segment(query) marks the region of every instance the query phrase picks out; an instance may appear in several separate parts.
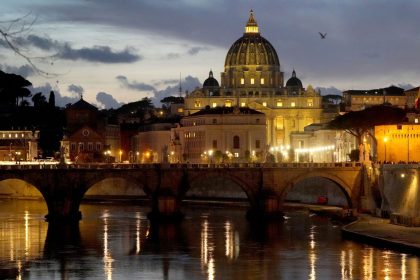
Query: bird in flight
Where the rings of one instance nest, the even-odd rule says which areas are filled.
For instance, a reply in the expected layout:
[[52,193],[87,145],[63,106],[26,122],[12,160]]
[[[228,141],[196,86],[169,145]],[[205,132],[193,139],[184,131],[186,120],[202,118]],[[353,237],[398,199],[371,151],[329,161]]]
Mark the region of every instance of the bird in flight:
[[321,39],[325,39],[327,34],[328,33],[324,33],[324,34],[320,32],[319,31],[319,35],[321,36]]

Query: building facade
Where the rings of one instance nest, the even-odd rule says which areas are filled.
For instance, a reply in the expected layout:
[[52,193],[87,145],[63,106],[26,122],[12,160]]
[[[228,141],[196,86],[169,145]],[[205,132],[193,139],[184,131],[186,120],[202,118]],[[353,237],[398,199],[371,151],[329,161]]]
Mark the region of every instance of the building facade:
[[213,108],[220,107],[248,107],[264,113],[266,118],[266,144],[271,146],[286,145],[290,144],[290,133],[297,131],[303,131],[304,127],[310,124],[328,121],[331,116],[323,114],[320,94],[311,87],[304,88],[295,71],[293,71],[292,76],[285,84],[278,56],[276,51],[269,41],[260,35],[259,27],[251,11],[243,36],[233,43],[226,56],[224,70],[221,74],[221,82],[220,87],[211,70],[208,79],[203,83],[203,88],[195,90],[185,98],[185,115],[193,114],[207,107]]
[[391,162],[395,163],[402,162],[420,162],[420,153],[418,152],[420,149],[420,124],[412,123],[388,125],[375,126],[375,137],[377,141],[377,160],[381,162]]
[[39,131],[21,130],[2,130],[0,133],[0,161],[31,161],[35,160],[38,156],[38,149]]
[[245,107],[224,107],[206,108],[183,118],[179,127],[172,129],[171,134],[171,143],[169,149],[169,162],[176,162],[205,163],[228,162],[241,162],[264,161],[267,150],[266,141],[266,119],[264,114],[255,110]]
[[365,90],[348,90],[343,92],[343,100],[345,107],[345,112],[352,111],[358,111],[375,105],[388,104],[402,108],[406,108],[407,104],[407,97],[403,89],[395,86],[389,86],[391,87],[377,89]]

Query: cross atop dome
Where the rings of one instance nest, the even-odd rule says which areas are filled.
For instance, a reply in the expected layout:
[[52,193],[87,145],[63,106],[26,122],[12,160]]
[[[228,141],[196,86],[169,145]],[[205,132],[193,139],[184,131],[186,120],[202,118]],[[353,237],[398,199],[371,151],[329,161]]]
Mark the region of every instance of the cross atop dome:
[[245,33],[247,34],[254,33],[254,34],[259,33],[258,25],[255,19],[253,14],[253,10],[250,10],[250,14],[249,19],[246,25],[245,29]]

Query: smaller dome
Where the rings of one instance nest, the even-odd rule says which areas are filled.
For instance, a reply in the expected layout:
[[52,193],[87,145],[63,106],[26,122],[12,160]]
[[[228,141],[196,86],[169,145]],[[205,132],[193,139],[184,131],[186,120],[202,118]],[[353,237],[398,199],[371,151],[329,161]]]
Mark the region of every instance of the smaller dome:
[[210,69],[209,76],[206,80],[205,80],[203,84],[203,88],[210,88],[219,87],[219,83],[218,82],[213,76],[213,73]]
[[303,87],[302,83],[300,79],[296,77],[296,73],[293,69],[292,76],[286,83],[286,87],[296,87],[303,88]]

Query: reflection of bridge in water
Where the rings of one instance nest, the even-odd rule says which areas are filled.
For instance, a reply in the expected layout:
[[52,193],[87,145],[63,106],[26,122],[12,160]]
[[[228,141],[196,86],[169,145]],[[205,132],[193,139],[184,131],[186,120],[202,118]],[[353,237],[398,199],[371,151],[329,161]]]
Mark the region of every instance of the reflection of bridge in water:
[[118,164],[46,165],[18,165],[2,166],[0,170],[0,181],[10,179],[17,179],[22,180],[32,185],[40,191],[46,202],[48,209],[48,219],[62,221],[80,219],[81,215],[79,208],[81,201],[88,190],[97,183],[110,178],[122,178],[142,190],[152,200],[152,212],[160,217],[174,217],[180,214],[180,204],[193,185],[198,185],[205,180],[211,178],[222,178],[232,181],[241,188],[246,195],[249,202],[250,213],[265,216],[277,216],[282,213],[284,200],[293,186],[304,180],[312,178],[324,178],[333,182],[341,189],[347,200],[349,208],[357,209],[362,195],[362,189],[363,169],[361,165],[348,163],[286,163],[284,164],[224,164],[220,165],[210,164],[156,164],[146,165]]

